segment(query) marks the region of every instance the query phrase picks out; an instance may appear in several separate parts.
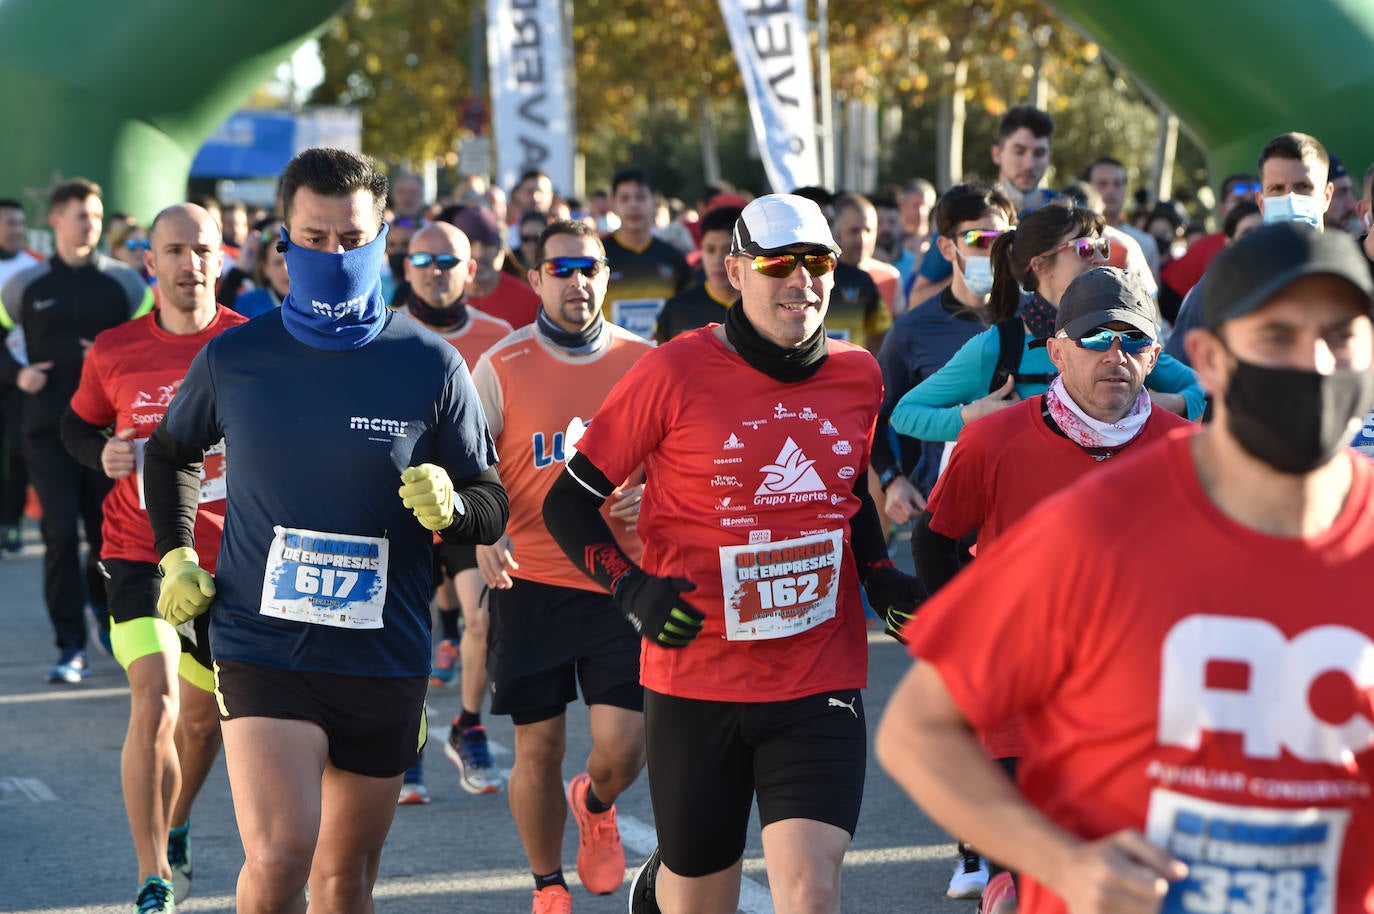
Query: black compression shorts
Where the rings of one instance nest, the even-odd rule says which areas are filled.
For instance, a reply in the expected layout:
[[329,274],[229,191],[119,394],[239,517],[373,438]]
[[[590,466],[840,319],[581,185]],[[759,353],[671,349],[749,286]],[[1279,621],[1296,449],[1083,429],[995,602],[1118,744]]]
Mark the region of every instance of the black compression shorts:
[[861,807],[867,752],[867,733],[861,692],[850,688],[782,702],[741,703],[684,699],[646,689],[645,726],[650,791],[663,864],[676,874],[687,877],[707,876],[732,866],[744,853],[751,801],[756,794],[762,826],[793,817],[833,824],[853,835]]

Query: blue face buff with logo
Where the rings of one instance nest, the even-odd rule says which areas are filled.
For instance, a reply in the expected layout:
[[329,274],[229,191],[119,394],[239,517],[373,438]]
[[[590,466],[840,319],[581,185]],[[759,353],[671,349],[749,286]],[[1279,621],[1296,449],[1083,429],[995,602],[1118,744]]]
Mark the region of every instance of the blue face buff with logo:
[[366,245],[341,253],[315,251],[293,244],[283,225],[280,236],[286,245],[284,257],[290,281],[290,291],[282,303],[281,312],[285,328],[298,341],[317,349],[340,351],[360,348],[373,340],[385,326],[388,315],[381,289],[381,271],[385,256],[387,229],[385,223],[376,238]]

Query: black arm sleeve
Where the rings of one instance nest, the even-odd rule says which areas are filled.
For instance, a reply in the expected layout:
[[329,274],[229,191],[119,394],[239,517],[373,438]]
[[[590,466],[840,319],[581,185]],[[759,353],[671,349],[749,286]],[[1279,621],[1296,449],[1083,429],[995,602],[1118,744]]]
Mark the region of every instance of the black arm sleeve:
[[873,568],[890,562],[886,544],[884,527],[875,503],[868,489],[867,473],[858,473],[852,490],[860,501],[860,508],[851,522],[851,548],[855,557],[861,582],[867,579],[868,574]]
[[960,569],[960,542],[935,532],[930,528],[931,512],[927,510],[923,512],[914,525],[911,542],[912,552],[917,574],[929,593],[933,594],[946,584]]
[[589,459],[579,453],[574,455],[549,491],[543,506],[543,516],[547,529],[575,567],[609,591],[614,592],[616,581],[637,567],[619,545],[599,509],[615,487]]
[[442,540],[448,543],[489,545],[496,542],[504,531],[509,513],[508,495],[501,482],[496,467],[492,466],[475,476],[453,482],[455,499],[461,499],[464,510],[449,527],[439,532]]
[[62,443],[68,452],[82,465],[103,473],[101,458],[104,447],[110,436],[109,429],[94,426],[81,419],[68,405],[59,422],[59,431]]
[[200,491],[200,475],[204,457],[202,450],[185,445],[167,432],[165,416],[145,445],[144,482],[147,511],[153,531],[155,551],[162,557],[175,548],[194,545],[194,530]]

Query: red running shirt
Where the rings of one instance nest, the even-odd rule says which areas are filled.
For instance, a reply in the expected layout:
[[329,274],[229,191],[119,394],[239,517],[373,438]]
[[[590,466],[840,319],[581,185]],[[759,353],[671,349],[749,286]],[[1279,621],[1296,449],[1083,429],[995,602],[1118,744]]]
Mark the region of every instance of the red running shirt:
[[855,346],[831,339],[828,359],[810,380],[791,384],[776,381],[749,366],[716,336],[714,327],[684,333],[642,359],[609,396],[577,448],[611,480],[621,479],[643,462],[648,476],[638,529],[645,544],[643,565],[651,574],[689,578],[698,587],[686,598],[707,616],[702,632],[690,647],[673,651],[645,642],[641,678],[647,688],[684,698],[751,702],[789,700],[833,689],[865,687],[868,643],[848,527],[860,504],[852,489],[856,475],[866,472],[873,428],[882,393],[881,373],[872,355]]
[[[1167,914],[1238,911],[1353,914],[1370,911],[1374,892],[1374,705],[1374,621],[1364,597],[1374,576],[1374,465],[1352,453],[1353,486],[1332,528],[1312,538],[1280,538],[1241,526],[1217,509],[1199,482],[1191,453],[1192,435],[1184,431],[1121,459],[1043,503],[924,606],[908,630],[912,654],[934,665],[962,713],[979,729],[1017,716],[1027,738],[1017,777],[1022,794],[1059,826],[1090,841],[1125,828],[1137,829],[1190,865],[1190,877],[1173,886],[1161,909]],[[1065,910],[1059,898],[1027,877],[1021,884],[1021,910],[1033,914]],[[969,625],[968,607],[979,607],[978,625]]]
[[[142,497],[142,451],[145,442],[162,419],[194,356],[210,339],[248,319],[221,305],[208,328],[191,336],[168,333],[157,324],[158,310],[98,334],[84,360],[80,384],[69,405],[81,420],[93,426],[135,430],[137,472],[116,481],[103,503],[102,557],[153,563],[159,561]],[[197,552],[205,569],[214,572],[224,523],[224,497],[227,483],[226,458],[222,445],[206,452],[202,476],[202,494],[195,527]]]
[[[977,529],[979,552],[987,549],[1015,522],[1025,516],[1038,503],[1103,465],[1106,455],[1100,459],[1047,427],[1042,415],[1043,395],[1038,395],[967,425],[961,432],[948,465],[939,478],[927,507],[932,515],[931,530],[955,540]],[[1154,407],[1136,439],[1110,456],[1127,455],[1190,423],[1181,417]],[[993,758],[1019,757],[1022,752],[1021,730],[1013,719],[978,735]],[[979,613],[978,607],[967,607],[970,616]],[[1133,496],[1122,493],[1128,502]]]
[[[518,567],[511,576],[547,584],[605,593],[603,588],[576,568],[549,534],[543,520],[543,501],[579,442],[568,437],[578,438],[613,387],[653,345],[615,325],[607,325],[612,338],[607,347],[594,356],[572,356],[553,347],[532,325],[515,332],[481,357],[472,377],[500,458],[500,476],[509,496],[510,512],[506,529]],[[636,561],[642,549],[637,534],[609,515],[613,499],[601,511],[623,549]],[[623,482],[630,472],[615,478]]]

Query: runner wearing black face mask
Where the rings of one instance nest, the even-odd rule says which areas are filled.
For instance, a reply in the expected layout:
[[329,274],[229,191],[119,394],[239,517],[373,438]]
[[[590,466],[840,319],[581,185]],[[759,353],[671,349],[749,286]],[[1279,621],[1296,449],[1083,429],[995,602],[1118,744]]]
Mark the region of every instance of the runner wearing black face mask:
[[[1374,570],[1374,465],[1345,445],[1374,397],[1374,283],[1353,239],[1291,223],[1263,226],[1216,256],[1203,297],[1204,328],[1191,330],[1186,343],[1201,382],[1215,395],[1215,421],[1115,462],[1040,505],[923,606],[905,632],[919,661],[892,695],[874,746],[886,769],[945,827],[1022,874],[1018,901],[1021,914],[1134,910],[1186,911],[1209,893],[1260,891],[1274,909],[1304,910],[1314,898],[1334,914],[1364,912],[1374,884],[1367,837],[1374,828],[1369,769],[1374,735],[1367,716],[1374,624],[1361,596]],[[1026,736],[1016,790],[981,751],[968,729],[1019,719]],[[967,607],[980,608],[979,625],[968,625]]]

